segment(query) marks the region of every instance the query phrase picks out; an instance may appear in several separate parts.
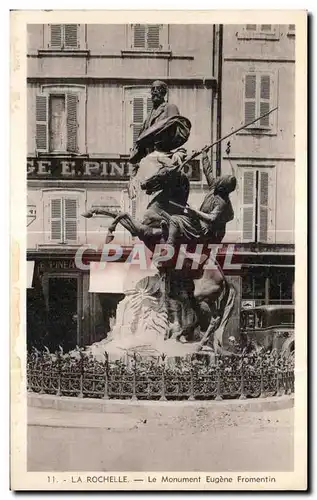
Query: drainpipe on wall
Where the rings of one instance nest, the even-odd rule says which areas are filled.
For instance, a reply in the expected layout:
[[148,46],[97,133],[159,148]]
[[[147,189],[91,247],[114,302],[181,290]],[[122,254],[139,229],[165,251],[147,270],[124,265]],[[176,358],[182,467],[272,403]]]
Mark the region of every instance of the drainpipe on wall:
[[[167,28],[167,43],[168,51],[170,48],[170,26],[168,23]],[[169,53],[167,60],[167,81],[169,81],[170,71],[170,55]]]
[[[215,105],[215,95],[216,91],[213,87],[212,89],[211,104],[211,133],[210,142],[212,143],[215,141],[214,136],[214,127]],[[212,58],[212,76],[215,77],[215,72],[216,44],[216,26],[214,23],[212,33],[213,31],[213,37]],[[212,167],[213,175],[214,173],[214,152],[212,147],[210,150],[210,160]]]
[[[217,116],[217,125],[216,129],[217,141],[222,137],[222,75],[223,53],[223,26],[221,23],[219,26],[219,32],[218,55],[218,64],[217,87],[217,108],[216,112]],[[221,143],[218,143],[216,147],[216,176],[221,176]]]

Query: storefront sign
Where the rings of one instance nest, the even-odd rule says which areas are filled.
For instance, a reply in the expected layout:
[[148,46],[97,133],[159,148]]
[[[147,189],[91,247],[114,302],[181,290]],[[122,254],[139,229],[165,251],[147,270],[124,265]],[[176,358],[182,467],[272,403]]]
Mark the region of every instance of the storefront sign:
[[64,271],[76,269],[76,265],[74,260],[72,259],[57,259],[55,260],[44,260],[40,262],[38,264],[40,272],[47,271],[53,271],[57,270]]
[[[111,159],[55,158],[48,157],[34,158],[29,157],[27,160],[27,179],[56,179],[95,180],[128,180],[131,175],[133,167],[126,159]],[[200,181],[200,169],[199,160],[192,160],[189,165],[184,166],[184,172],[189,176],[190,180],[196,181]]]

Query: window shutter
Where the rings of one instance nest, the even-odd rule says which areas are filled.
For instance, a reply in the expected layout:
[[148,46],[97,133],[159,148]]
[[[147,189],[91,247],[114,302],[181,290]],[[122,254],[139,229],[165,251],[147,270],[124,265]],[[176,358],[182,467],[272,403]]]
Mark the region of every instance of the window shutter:
[[259,214],[258,229],[258,240],[262,242],[267,242],[268,238],[268,200],[269,176],[268,172],[261,171],[259,181],[260,181],[259,186],[259,206],[258,210]]
[[152,100],[149,96],[147,99],[147,115],[152,111],[153,105]]
[[131,214],[133,219],[137,218],[136,217],[137,203],[135,198],[131,200]]
[[150,49],[159,49],[160,47],[160,25],[148,25],[147,28],[147,48]]
[[61,49],[62,47],[62,25],[60,24],[51,24],[50,27],[50,47],[52,48]]
[[256,172],[248,169],[243,172],[243,192],[242,215],[242,237],[244,241],[254,241],[255,239],[255,190]]
[[245,124],[249,123],[256,118],[256,74],[249,74],[245,76],[245,94],[244,117],[244,122]]
[[265,25],[260,25],[260,28],[262,32],[269,32],[273,29],[271,29],[271,25],[267,25],[263,24]]
[[65,48],[78,48],[78,25],[76,24],[65,24],[64,27],[64,44]]
[[70,198],[65,198],[64,203],[64,232],[66,241],[77,241],[77,223],[78,225],[77,216],[77,200]]
[[72,152],[78,152],[78,127],[77,112],[78,98],[76,94],[68,93],[66,96],[67,123],[67,151]]
[[51,241],[60,242],[62,241],[62,198],[51,198],[50,217],[50,237]]
[[145,48],[145,43],[146,27],[145,25],[137,24],[134,26],[133,33],[133,46],[136,48]]
[[[270,102],[271,88],[270,75],[261,75],[260,80],[260,116],[266,113],[270,110]],[[260,126],[265,127],[269,127],[270,125],[270,117],[268,114],[267,116],[261,119],[260,122]]]
[[144,98],[142,97],[134,97],[133,100],[133,148],[135,145],[136,141],[138,137],[143,124],[144,118]]
[[48,149],[48,97],[44,95],[37,95],[36,98],[36,147],[37,151],[42,152],[46,152]]
[[253,24],[247,24],[246,26],[246,30],[249,31],[256,31],[256,23],[255,25]]

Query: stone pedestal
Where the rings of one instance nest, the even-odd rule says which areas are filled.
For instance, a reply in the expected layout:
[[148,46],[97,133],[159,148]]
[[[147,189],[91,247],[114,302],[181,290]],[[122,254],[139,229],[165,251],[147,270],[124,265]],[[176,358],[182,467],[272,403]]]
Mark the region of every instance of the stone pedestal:
[[[199,308],[194,299],[194,280],[166,269],[152,276],[144,277],[137,281],[134,288],[127,291],[125,297],[118,305],[115,324],[111,332],[105,340],[94,344],[88,348],[93,356],[102,358],[106,350],[110,359],[120,359],[131,356],[135,353],[141,356],[159,357],[163,355],[169,358],[183,358],[195,353],[210,354],[213,350],[209,342],[202,342],[205,333],[200,331],[199,320]],[[211,331],[214,340],[221,345],[224,331],[234,306],[235,292],[234,288],[229,287],[225,293],[225,308],[215,324],[215,332]],[[213,319],[210,317],[210,325]]]

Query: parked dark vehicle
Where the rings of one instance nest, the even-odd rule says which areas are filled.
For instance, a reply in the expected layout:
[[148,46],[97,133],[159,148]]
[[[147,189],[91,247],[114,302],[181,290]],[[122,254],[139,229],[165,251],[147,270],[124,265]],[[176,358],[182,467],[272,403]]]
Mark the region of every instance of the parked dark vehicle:
[[272,351],[274,348],[278,352],[286,356],[294,355],[295,350],[294,327],[295,310],[293,305],[265,305],[242,310],[241,313],[241,339],[244,346],[249,351],[264,349],[266,351]]

